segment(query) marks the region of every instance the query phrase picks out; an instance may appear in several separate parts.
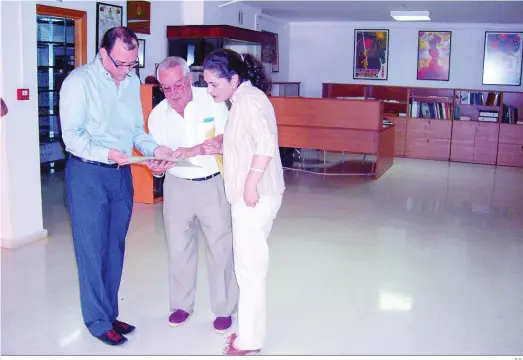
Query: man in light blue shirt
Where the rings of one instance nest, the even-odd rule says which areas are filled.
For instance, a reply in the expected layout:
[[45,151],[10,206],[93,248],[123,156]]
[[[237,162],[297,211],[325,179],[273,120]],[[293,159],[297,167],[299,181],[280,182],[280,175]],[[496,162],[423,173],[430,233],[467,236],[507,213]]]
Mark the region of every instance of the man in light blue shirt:
[[[118,320],[118,293],[122,272],[126,237],[132,213],[134,193],[131,170],[126,158],[132,155],[133,145],[146,156],[164,157],[174,152],[168,147],[158,145],[150,135],[145,133],[140,97],[140,81],[132,71],[137,66],[138,42],[136,35],[126,27],[117,27],[108,30],[103,39],[99,53],[91,63],[76,69],[65,79],[60,92],[60,115],[63,139],[69,156],[65,170],[66,200],[70,218],[79,276],[81,307],[85,324],[92,335],[109,345],[121,345],[127,341],[125,335],[134,331],[135,327]],[[167,165],[163,162],[150,163],[151,170],[167,169],[174,164]]]

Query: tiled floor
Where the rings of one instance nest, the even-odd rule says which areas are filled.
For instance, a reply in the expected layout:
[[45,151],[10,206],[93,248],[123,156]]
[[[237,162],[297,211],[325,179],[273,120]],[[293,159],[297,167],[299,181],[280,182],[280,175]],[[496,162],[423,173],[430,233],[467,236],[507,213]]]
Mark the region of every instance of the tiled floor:
[[[302,173],[286,173],[288,189],[270,241],[271,259],[268,289],[268,333],[265,354],[523,354],[523,171],[519,169],[397,158],[394,167],[377,182],[357,177],[325,177]],[[212,331],[204,256],[200,262],[196,312],[189,322],[176,330],[167,326],[168,308],[167,259],[160,205],[136,205],[129,235],[121,293],[121,319],[137,325],[137,331],[123,348],[111,348],[92,338],[83,325],[80,311],[76,270],[69,227],[64,205],[62,180],[44,179],[44,222],[51,238],[12,251],[2,250],[2,311],[1,338],[2,354],[210,354],[220,354],[225,339]]]

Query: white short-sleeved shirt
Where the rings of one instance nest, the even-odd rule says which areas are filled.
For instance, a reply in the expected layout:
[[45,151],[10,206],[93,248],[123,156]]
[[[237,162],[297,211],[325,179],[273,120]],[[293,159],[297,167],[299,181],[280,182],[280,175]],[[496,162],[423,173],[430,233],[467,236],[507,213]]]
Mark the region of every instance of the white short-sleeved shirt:
[[[214,129],[215,135],[223,134],[228,117],[228,109],[225,102],[217,103],[208,93],[206,88],[200,88],[192,87],[193,98],[184,109],[184,117],[177,113],[165,99],[155,106],[149,116],[148,121],[149,132],[157,143],[175,150],[180,147],[192,147],[205,141],[209,136],[209,132]],[[189,179],[205,177],[220,172],[214,155],[199,155],[188,159],[192,163],[201,167],[188,168],[174,167],[168,170],[169,174],[180,178]]]

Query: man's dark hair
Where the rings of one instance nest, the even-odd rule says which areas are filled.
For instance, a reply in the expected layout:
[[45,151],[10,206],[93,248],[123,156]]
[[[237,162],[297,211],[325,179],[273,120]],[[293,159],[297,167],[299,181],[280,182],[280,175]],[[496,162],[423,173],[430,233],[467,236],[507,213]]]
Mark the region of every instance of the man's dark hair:
[[138,39],[136,35],[133,31],[128,28],[124,26],[114,27],[108,30],[104,35],[101,44],[100,48],[104,48],[108,53],[113,49],[117,39],[120,39],[123,43],[126,50],[134,50],[138,45]]

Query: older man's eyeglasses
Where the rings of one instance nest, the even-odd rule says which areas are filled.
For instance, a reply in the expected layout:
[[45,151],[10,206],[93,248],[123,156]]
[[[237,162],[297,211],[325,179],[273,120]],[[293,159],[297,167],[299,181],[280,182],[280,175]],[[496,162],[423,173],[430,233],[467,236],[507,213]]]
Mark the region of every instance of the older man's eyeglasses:
[[166,93],[170,93],[175,91],[179,91],[183,89],[186,85],[186,79],[184,79],[184,80],[173,85],[171,86],[163,85],[162,84],[160,88],[162,92]]

